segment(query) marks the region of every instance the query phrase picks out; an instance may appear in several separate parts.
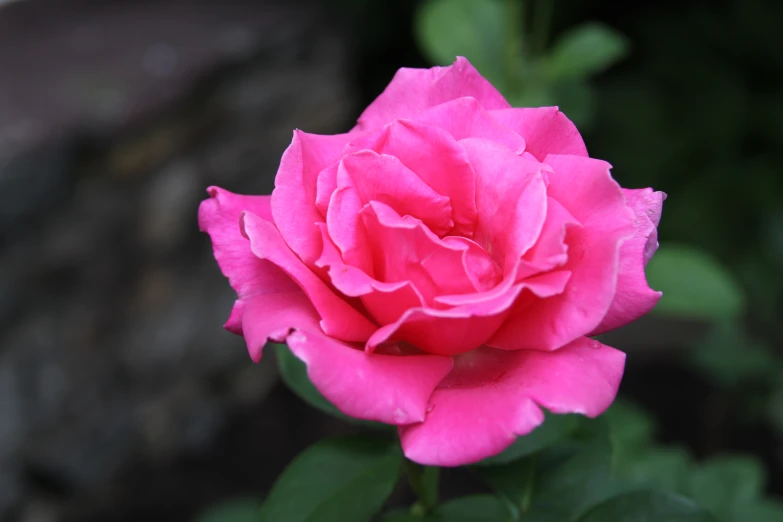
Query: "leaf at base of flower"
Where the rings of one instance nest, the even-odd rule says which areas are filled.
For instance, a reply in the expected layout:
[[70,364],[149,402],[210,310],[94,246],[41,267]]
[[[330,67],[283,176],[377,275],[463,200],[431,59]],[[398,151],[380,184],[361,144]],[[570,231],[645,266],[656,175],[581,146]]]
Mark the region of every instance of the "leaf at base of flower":
[[258,514],[257,522],[368,522],[380,509],[393,490],[398,478],[403,458],[398,446],[376,438],[353,436],[322,441],[312,446],[295,458],[278,479]]

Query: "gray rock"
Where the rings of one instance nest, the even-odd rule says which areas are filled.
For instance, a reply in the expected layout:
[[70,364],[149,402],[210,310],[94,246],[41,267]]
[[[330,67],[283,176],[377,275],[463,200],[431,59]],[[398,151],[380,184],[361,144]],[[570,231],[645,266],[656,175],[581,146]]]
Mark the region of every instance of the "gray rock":
[[182,247],[184,242],[191,236],[194,223],[193,209],[203,197],[203,190],[197,164],[191,161],[182,160],[174,162],[151,180],[141,202],[141,222],[139,226],[142,243],[151,253],[168,253]]
[[[121,0],[98,4],[67,0],[51,3],[17,3],[0,10],[0,241],[0,516],[12,507],[26,520],[61,520],[70,512],[87,513],[107,491],[121,490],[119,473],[138,462],[157,463],[205,450],[225,426],[228,413],[257,403],[278,380],[272,356],[258,366],[251,363],[243,339],[222,330],[235,296],[213,260],[208,237],[198,231],[195,212],[207,186],[215,183],[235,192],[269,193],[282,154],[296,126],[313,132],[341,132],[352,111],[343,42],[326,28],[317,8],[305,2],[141,2]],[[47,480],[69,494],[48,503]],[[34,32],[19,30],[32,24],[39,28]]]

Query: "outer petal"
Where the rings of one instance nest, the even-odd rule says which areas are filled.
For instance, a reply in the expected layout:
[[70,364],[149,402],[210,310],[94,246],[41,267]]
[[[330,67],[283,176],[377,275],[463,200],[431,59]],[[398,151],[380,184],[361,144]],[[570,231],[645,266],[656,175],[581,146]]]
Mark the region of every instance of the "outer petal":
[[239,298],[225,327],[234,333],[242,334],[242,317],[245,304],[244,299],[255,295],[282,292],[298,291],[296,284],[282,271],[272,263],[258,258],[251,252],[249,243],[240,230],[240,214],[244,211],[254,212],[266,221],[271,219],[270,196],[248,196],[238,195],[216,187],[210,187],[207,191],[211,199],[204,200],[199,207],[198,220],[200,229],[210,235],[215,257],[223,273],[237,293]]
[[271,197],[272,216],[281,236],[288,245],[311,268],[321,252],[320,234],[314,224],[325,220],[315,207],[318,173],[340,156],[340,151],[350,140],[356,137],[355,133],[326,136],[305,133],[297,130],[290,145],[284,153],[275,180],[275,188]]
[[286,342],[293,353],[307,365],[308,376],[318,390],[344,413],[352,417],[398,425],[422,421],[425,416],[427,401],[437,385],[451,370],[452,362],[451,358],[428,355],[411,355],[401,356],[364,353],[361,349],[330,338],[321,331],[318,315],[302,292],[296,292],[276,301],[255,300],[248,306],[245,316],[245,334],[255,361],[260,357],[260,348],[269,339],[278,342]]
[[314,319],[314,310],[306,295],[298,288],[290,292],[270,294],[251,297],[246,300],[243,307],[242,322],[243,335],[245,339],[251,359],[255,362],[259,362],[262,356],[262,350],[268,340],[279,342],[284,342],[293,329],[310,326],[314,320],[317,328],[317,315]]
[[453,365],[451,358],[428,355],[395,355],[369,354],[357,348],[338,341],[323,334],[317,324],[318,318],[311,308],[310,324],[302,326],[288,336],[286,341],[292,352],[307,365],[308,376],[318,390],[344,413],[352,417],[398,425],[421,421],[425,418],[427,400],[438,383],[449,373]]
[[575,125],[556,107],[543,107],[541,108],[515,108],[491,111],[490,112],[497,122],[515,131],[526,140],[526,151],[531,153],[541,161],[549,154],[588,156],[584,142]]
[[525,141],[518,133],[499,123],[486,111],[476,99],[471,97],[463,97],[430,108],[425,110],[415,117],[417,121],[438,127],[448,131],[457,141],[469,138],[480,138],[492,141],[508,148],[517,154],[525,152]]
[[321,326],[326,334],[347,341],[365,341],[376,328],[366,317],[344,300],[339,297],[294,254],[283,241],[275,226],[251,213],[243,213],[242,231],[250,241],[250,248],[256,256],[274,263],[294,280],[306,294],[321,317]]
[[654,308],[663,293],[649,289],[644,272],[644,267],[657,249],[657,225],[660,219],[663,201],[666,197],[664,193],[654,191],[650,188],[635,190],[623,190],[628,206],[633,209],[636,216],[634,223],[636,230],[634,237],[624,242],[620,250],[619,268],[616,293],[608,312],[601,323],[591,335],[594,335],[617,328],[637,319]]
[[489,346],[506,349],[527,349],[554,350],[594,330],[605,316],[615,295],[620,245],[634,234],[633,214],[627,206],[621,189],[611,177],[608,164],[598,160],[574,156],[548,156],[545,162],[553,167],[548,193],[584,226],[567,228],[568,262],[561,268],[572,271],[571,279],[562,294],[532,302],[519,301],[509,319],[488,342]]
[[497,454],[510,445],[517,436],[527,434],[542,422],[543,416],[539,406],[556,413],[578,413],[593,417],[599,415],[613,402],[622,377],[625,355],[619,351],[586,338],[581,338],[554,352],[524,350],[509,352],[484,348],[455,357],[455,368],[432,395],[425,422],[402,427],[399,431],[404,452],[409,459],[425,465],[454,466],[469,464]]
[[367,131],[379,128],[396,118],[410,118],[427,108],[452,100],[468,96],[475,98],[487,109],[501,109],[511,107],[500,93],[463,57],[458,57],[453,65],[445,67],[435,67],[428,69],[400,68],[391,82],[372,104],[368,106],[359,118],[355,130]]

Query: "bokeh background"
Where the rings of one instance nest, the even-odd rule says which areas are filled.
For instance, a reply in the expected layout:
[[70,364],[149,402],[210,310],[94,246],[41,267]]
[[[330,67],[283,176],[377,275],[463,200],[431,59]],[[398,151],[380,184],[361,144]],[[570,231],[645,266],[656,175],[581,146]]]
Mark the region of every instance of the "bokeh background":
[[[280,383],[272,351],[259,366],[250,363],[242,340],[221,329],[234,297],[214,262],[208,238],[197,231],[196,208],[212,183],[236,192],[269,193],[280,157],[296,128],[318,133],[344,132],[401,66],[418,67],[451,63],[455,54],[464,54],[517,105],[558,105],[580,125],[591,155],[611,161],[615,177],[626,187],[652,186],[669,194],[660,228],[661,250],[649,267],[650,281],[667,293],[656,313],[604,338],[629,354],[619,405],[607,416],[618,433],[617,472],[626,479],[691,495],[714,511],[721,522],[780,521],[783,490],[783,35],[783,3],[773,0],[669,0],[626,2],[575,0],[399,0],[395,2],[276,0],[19,0],[0,4],[0,519],[29,522],[194,520],[211,505],[234,498],[262,497],[291,457],[322,436],[358,429],[307,407]],[[479,487],[457,472],[445,477],[446,496]]]

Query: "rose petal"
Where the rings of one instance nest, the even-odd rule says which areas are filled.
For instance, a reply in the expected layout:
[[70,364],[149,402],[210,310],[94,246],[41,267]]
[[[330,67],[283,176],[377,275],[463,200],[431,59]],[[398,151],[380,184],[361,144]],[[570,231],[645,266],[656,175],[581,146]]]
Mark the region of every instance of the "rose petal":
[[584,142],[575,125],[556,107],[543,107],[541,108],[514,108],[489,111],[491,116],[499,123],[518,133],[526,141],[526,151],[531,153],[541,161],[549,154],[588,156]]
[[367,131],[379,128],[396,118],[411,118],[425,109],[452,100],[468,96],[473,97],[487,109],[504,109],[510,106],[500,93],[485,79],[476,70],[464,57],[458,57],[453,65],[445,67],[435,67],[427,69],[400,68],[388,86],[365,110],[361,115],[354,130]]
[[[530,291],[534,297],[550,297],[562,293],[572,273],[566,270],[557,270],[529,277],[523,280],[523,288]],[[439,296],[435,298],[436,303],[451,306],[461,306],[470,305],[475,306],[486,301],[495,299],[509,292],[516,279],[513,274],[504,278],[503,282],[488,290],[471,294],[449,295]]]
[[568,260],[568,247],[565,241],[568,228],[583,227],[558,201],[552,198],[547,198],[547,214],[537,241],[523,256],[516,268],[515,280],[518,281],[539,273],[563,266]]
[[351,417],[397,425],[403,425],[424,420],[427,401],[435,387],[452,368],[452,358],[429,355],[396,355],[370,354],[324,335],[314,323],[311,327],[300,329],[290,334],[286,341],[294,355],[306,364],[308,376],[316,388],[341,411]]
[[460,142],[466,152],[476,176],[476,205],[479,213],[473,239],[487,250],[506,273],[510,272],[524,253],[535,244],[545,221],[547,210],[547,190],[542,171],[544,167],[541,163],[518,156],[510,150],[491,141],[471,137]]
[[401,356],[365,353],[360,349],[327,336],[321,331],[318,315],[303,292],[284,294],[277,301],[253,300],[248,307],[245,317],[245,328],[248,345],[256,361],[260,356],[260,348],[269,340],[287,343],[293,354],[306,364],[308,376],[316,388],[342,412],[352,417],[398,425],[422,421],[425,415],[427,401],[435,387],[451,370],[452,362],[451,358],[428,355],[411,355]]
[[476,291],[472,279],[465,271],[467,265],[463,263],[466,251],[471,247],[458,239],[442,240],[433,234],[421,221],[410,216],[401,216],[392,208],[378,201],[371,201],[360,213],[364,223],[372,252],[375,278],[380,281],[394,283],[410,281],[427,303],[431,303],[435,296],[446,293],[463,293]]
[[376,331],[366,344],[366,350],[371,353],[376,347],[389,342],[405,341],[428,353],[443,355],[453,355],[470,351],[484,344],[508,317],[510,306],[521,290],[521,285],[509,290],[508,294],[493,301],[485,302],[483,308],[475,307],[457,307],[445,310],[422,308],[409,309],[394,323],[383,326]]
[[385,154],[379,154],[371,150],[365,150],[345,156],[341,162],[337,180],[338,188],[354,187],[362,204],[377,201],[388,205],[399,214],[412,216],[420,220],[436,234],[443,235],[453,227],[449,198],[437,193],[396,157]]
[[[369,236],[377,240],[381,250],[374,252],[377,275],[386,274],[390,281],[411,281],[424,297],[428,304],[454,306],[448,309],[418,308],[409,309],[393,323],[379,328],[367,342],[367,349],[371,351],[381,344],[391,341],[406,341],[429,353],[453,355],[471,350],[485,343],[507,318],[511,308],[523,290],[527,289],[534,294],[547,297],[562,292],[571,274],[567,271],[552,272],[514,284],[515,274],[511,273],[499,284],[483,292],[468,291],[471,278],[467,278],[457,293],[437,295],[445,290],[455,290],[443,280],[455,282],[466,276],[456,271],[460,269],[459,259],[448,259],[448,252],[434,247],[439,240],[412,218],[401,218],[380,203],[374,203],[365,209],[375,211],[378,225],[366,220]],[[386,237],[381,233],[386,229],[393,230],[397,232]],[[428,260],[434,258],[431,269],[422,259]],[[395,247],[395,239],[401,240],[401,248]]]
[[317,316],[313,319],[315,312],[307,296],[297,287],[292,291],[250,297],[245,300],[242,321],[243,333],[251,359],[255,362],[259,362],[262,356],[262,350],[268,341],[283,342],[294,328],[308,327],[314,320],[317,328]]
[[462,140],[468,138],[483,138],[505,146],[517,154],[522,154],[525,150],[525,141],[519,134],[500,124],[481,105],[474,97],[464,97],[440,104],[425,110],[413,118],[417,121],[441,128],[450,133],[455,140]]
[[239,296],[225,327],[234,333],[242,334],[243,299],[254,295],[298,290],[297,286],[288,276],[272,263],[258,258],[251,251],[249,242],[240,232],[240,213],[245,210],[256,213],[263,219],[271,219],[270,196],[242,196],[213,186],[208,188],[209,198],[201,203],[198,213],[199,229],[209,234],[212,242],[214,254],[220,268]]
[[[526,288],[539,297],[550,297],[562,292],[571,275],[569,270],[560,270],[550,271],[565,264],[568,259],[565,241],[566,228],[582,225],[556,201],[548,197],[547,204],[547,216],[536,244],[528,250],[522,258],[505,274],[500,282],[485,288],[477,288],[477,292],[466,295],[443,295],[435,298],[435,302],[442,305],[457,306],[472,303],[478,304],[486,300],[494,299],[498,296],[507,292],[515,283],[524,282]],[[528,295],[525,300],[526,304],[532,296]]]
[[[444,244],[453,248],[464,250],[462,257],[462,266],[459,272],[466,274],[473,287],[467,293],[482,292],[488,290],[496,286],[503,278],[502,269],[495,263],[490,254],[475,242],[470,239],[458,236],[449,236],[442,239]],[[430,273],[435,273],[438,269],[437,265],[438,261],[437,257],[433,256],[421,261]]]
[[571,278],[562,294],[532,302],[517,302],[509,319],[486,344],[495,348],[554,350],[594,330],[606,314],[615,294],[620,246],[624,240],[630,238],[634,232],[632,211],[626,206],[623,192],[608,172],[610,167],[606,162],[583,157],[549,155],[545,162],[553,168],[548,193],[576,218],[584,227],[571,227],[567,229],[568,261],[562,268],[572,272]]
[[379,328],[366,343],[366,350],[371,351],[385,343],[397,341],[405,341],[428,353],[447,355],[454,355],[472,350],[484,344],[508,317],[512,305],[526,286],[524,282],[508,287],[505,291],[499,292],[491,297],[446,309],[418,308],[409,309],[395,322]]
[[454,368],[433,393],[424,422],[401,427],[399,431],[404,453],[410,459],[423,465],[456,466],[470,464],[499,453],[511,444],[516,437],[530,432],[544,420],[539,405],[555,413],[578,413],[594,417],[605,411],[615,398],[624,369],[625,353],[586,338],[581,338],[554,352],[527,350],[508,352],[484,348],[457,356]]
[[636,230],[634,237],[624,242],[620,250],[619,268],[616,293],[608,312],[599,326],[593,331],[592,336],[617,328],[633,321],[652,310],[663,293],[651,289],[647,284],[644,267],[657,249],[658,245],[656,227],[660,219],[663,201],[666,195],[648,188],[637,190],[623,190],[627,204],[637,214],[634,223]]
[[310,134],[297,130],[290,145],[284,153],[275,180],[275,186],[271,198],[271,206],[275,224],[285,242],[302,260],[306,265],[312,267],[321,252],[320,235],[314,224],[325,220],[315,207],[318,173],[340,156],[340,152],[348,142],[356,137],[357,133],[352,133],[328,136]]
[[329,267],[328,273],[333,285],[342,293],[351,297],[359,297],[367,310],[378,323],[382,325],[391,323],[397,320],[407,309],[424,306],[424,299],[409,280],[393,283],[385,283],[376,280],[363,271],[355,267],[344,263],[336,247],[329,237],[325,224],[318,224],[321,231],[324,247],[324,251],[321,257],[316,263],[319,267]]
[[318,212],[326,219],[330,200],[337,189],[337,175],[341,160],[337,160],[326,167],[317,175],[316,194],[316,199],[315,204]]
[[476,219],[475,183],[473,170],[462,147],[447,131],[433,125],[411,120],[398,120],[387,125],[381,130],[363,136],[351,141],[344,150],[345,154],[369,149],[381,154],[386,154],[397,158],[437,193],[450,198],[454,228],[448,234],[471,237]]
[[335,191],[332,195],[326,217],[327,230],[330,239],[339,250],[344,262],[356,267],[374,276],[372,261],[372,256],[364,226],[359,216],[363,205],[356,190],[351,187],[345,187]]
[[277,229],[270,223],[251,213],[243,213],[241,226],[244,234],[250,241],[250,248],[256,256],[275,264],[297,283],[311,301],[322,319],[321,326],[324,332],[333,337],[347,341],[366,341],[376,327],[356,309],[339,297],[294,254],[283,241]]

